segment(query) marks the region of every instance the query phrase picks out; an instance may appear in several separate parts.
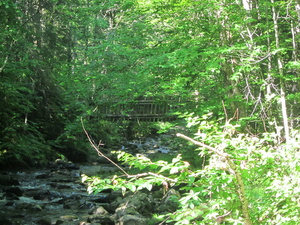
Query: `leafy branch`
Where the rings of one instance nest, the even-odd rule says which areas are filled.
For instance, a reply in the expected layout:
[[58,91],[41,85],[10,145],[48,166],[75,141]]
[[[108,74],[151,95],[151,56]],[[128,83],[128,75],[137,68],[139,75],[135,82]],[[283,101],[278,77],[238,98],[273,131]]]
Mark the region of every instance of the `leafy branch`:
[[228,164],[234,173],[237,183],[237,191],[242,207],[242,211],[245,218],[245,225],[252,225],[251,218],[250,220],[249,206],[248,201],[245,194],[245,188],[242,176],[239,170],[236,165],[226,152],[225,153],[213,147],[207,145],[201,142],[195,140],[187,136],[177,132],[176,136],[184,139],[191,142],[196,145],[202,147],[203,147],[211,151],[225,159],[225,160]]

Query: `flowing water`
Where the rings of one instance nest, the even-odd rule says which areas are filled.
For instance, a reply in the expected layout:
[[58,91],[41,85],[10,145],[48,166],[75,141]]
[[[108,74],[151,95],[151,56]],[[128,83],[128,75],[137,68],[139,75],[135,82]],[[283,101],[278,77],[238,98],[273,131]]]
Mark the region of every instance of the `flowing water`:
[[[65,166],[60,165],[54,168],[49,168],[41,170],[35,170],[20,172],[7,172],[0,175],[1,188],[0,197],[0,224],[18,224],[22,225],[31,224],[78,224],[82,221],[86,221],[91,214],[91,211],[94,207],[105,204],[105,194],[97,195],[89,195],[86,190],[86,186],[81,181],[81,175],[82,168],[73,164],[65,164]],[[99,171],[101,166],[97,165],[95,166],[82,166],[84,170],[91,171]],[[68,167],[67,165],[73,165]]]
[[[90,176],[103,173],[112,173],[116,171],[116,167],[110,164],[103,164],[103,162],[95,164],[77,165],[70,162],[66,162],[58,160],[55,164],[44,169],[33,170],[17,172],[4,172],[0,173],[0,225],[46,225],[67,224],[71,225],[86,224],[94,224],[86,222],[92,220],[94,210],[102,206],[104,207],[110,204],[111,199],[108,198],[109,193],[102,193],[95,195],[91,195],[87,193],[86,187],[81,181],[81,173]],[[160,144],[155,139],[142,143],[138,141],[128,142],[126,146],[120,146],[120,150],[127,151],[131,149],[140,153],[146,154],[169,153],[170,149]],[[110,221],[100,224],[115,224]]]

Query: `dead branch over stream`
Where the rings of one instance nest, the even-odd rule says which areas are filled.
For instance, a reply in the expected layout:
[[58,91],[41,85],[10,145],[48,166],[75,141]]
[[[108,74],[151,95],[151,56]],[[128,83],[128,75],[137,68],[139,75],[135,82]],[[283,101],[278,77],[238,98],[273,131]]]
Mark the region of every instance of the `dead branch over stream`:
[[85,128],[82,117],[81,120],[82,127],[89,141],[89,142],[93,148],[98,154],[99,156],[103,157],[115,166],[128,178],[137,178],[149,176],[157,177],[169,182],[176,183],[176,180],[174,179],[169,178],[159,174],[151,172],[147,172],[133,175],[128,174],[124,169],[108,157],[100,151],[99,147],[97,147],[102,145],[100,144],[97,146],[90,136],[86,129]]

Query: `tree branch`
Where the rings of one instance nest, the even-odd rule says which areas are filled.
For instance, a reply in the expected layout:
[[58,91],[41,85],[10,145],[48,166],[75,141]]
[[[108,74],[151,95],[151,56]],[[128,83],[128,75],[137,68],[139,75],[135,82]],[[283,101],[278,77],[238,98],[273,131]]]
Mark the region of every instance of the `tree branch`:
[[108,157],[102,153],[99,149],[100,143],[97,147],[96,145],[86,130],[83,121],[82,117],[81,120],[82,127],[91,145],[95,150],[98,154],[98,155],[103,157],[106,159],[115,166],[128,178],[138,178],[148,176],[150,176],[162,178],[167,181],[171,182],[176,183],[176,180],[166,177],[162,175],[151,172],[144,173],[133,175],[128,174],[126,171],[113,161]]
[[101,156],[105,158],[106,159],[120,170],[128,177],[129,175],[126,171],[113,161],[108,157],[103,154],[99,149],[100,148],[96,146],[89,135],[84,126],[83,120],[81,117],[81,121],[82,127],[92,147],[95,149],[99,156]]
[[218,155],[225,158],[226,160],[229,157],[227,153],[224,153],[213,147],[207,145],[201,142],[195,140],[187,136],[180,133],[177,133],[176,136],[179,137],[183,138],[184,139],[189,141],[198,146],[203,147],[207,149],[212,151]]
[[245,187],[244,185],[242,176],[239,169],[237,167],[233,160],[231,159],[227,153],[222,152],[215,148],[207,145],[201,142],[195,140],[191,138],[180,133],[178,133],[175,135],[189,141],[198,146],[206,148],[212,151],[225,159],[230,167],[234,172],[235,177],[237,182],[237,192],[241,203],[242,209],[243,214],[245,219],[245,225],[252,225],[251,218],[250,220],[249,205],[248,200],[247,200],[245,192]]

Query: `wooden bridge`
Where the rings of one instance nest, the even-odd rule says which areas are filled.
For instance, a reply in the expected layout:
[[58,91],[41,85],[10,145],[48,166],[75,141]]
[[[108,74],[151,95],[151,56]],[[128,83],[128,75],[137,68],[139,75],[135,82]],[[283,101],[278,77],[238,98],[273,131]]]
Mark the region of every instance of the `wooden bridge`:
[[105,102],[100,105],[99,111],[106,119],[111,120],[129,120],[150,121],[168,121],[176,119],[177,116],[173,114],[176,108],[178,110],[180,101],[178,100],[171,100],[169,99],[165,100],[143,99],[141,100],[137,100],[130,102],[121,103],[117,102]]

